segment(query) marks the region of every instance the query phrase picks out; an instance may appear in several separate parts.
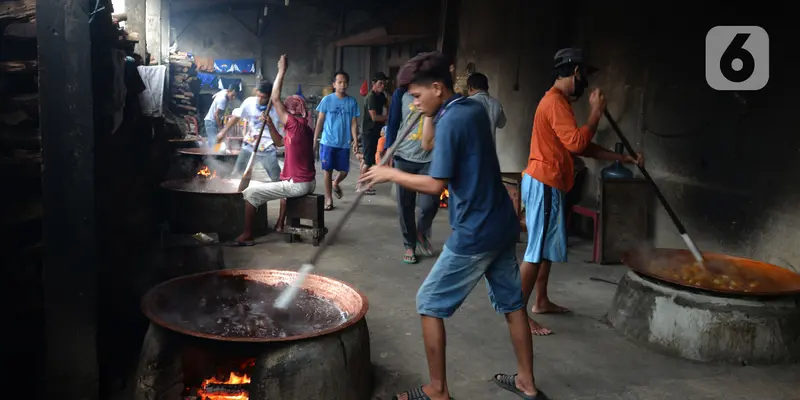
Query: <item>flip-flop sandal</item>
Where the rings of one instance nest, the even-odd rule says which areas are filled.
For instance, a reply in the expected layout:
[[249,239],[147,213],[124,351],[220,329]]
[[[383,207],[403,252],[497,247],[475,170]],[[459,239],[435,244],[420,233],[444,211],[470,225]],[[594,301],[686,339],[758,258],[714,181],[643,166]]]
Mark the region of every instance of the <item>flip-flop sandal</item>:
[[515,378],[517,375],[496,374],[493,379],[494,383],[501,388],[515,394],[521,398],[527,400],[549,400],[549,399],[540,389],[535,396],[528,396],[523,392],[518,389],[515,384]]
[[[393,400],[398,400],[400,395],[405,394],[408,400],[432,400],[429,396],[425,394],[421,385],[420,387],[412,389],[398,395],[392,397]],[[451,396],[449,400],[454,400]]]
[[343,192],[340,186],[338,185],[337,185],[333,187],[333,191],[337,199],[341,199],[343,196]]
[[434,254],[433,253],[432,247],[430,241],[426,238],[422,241],[417,240],[417,247],[419,251],[423,256],[430,257]]
[[403,262],[407,264],[416,264],[418,261],[415,255],[411,255],[405,254],[403,256]]
[[330,211],[334,209],[335,208],[333,204],[328,204],[324,206],[324,211]]
[[230,247],[250,247],[255,245],[255,241],[244,241],[233,240],[233,241],[228,242],[224,245]]

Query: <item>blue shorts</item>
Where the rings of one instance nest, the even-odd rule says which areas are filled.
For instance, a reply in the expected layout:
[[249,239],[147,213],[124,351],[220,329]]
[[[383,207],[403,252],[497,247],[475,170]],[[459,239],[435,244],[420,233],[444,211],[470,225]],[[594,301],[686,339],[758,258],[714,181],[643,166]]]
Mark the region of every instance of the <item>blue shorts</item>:
[[564,195],[560,190],[550,187],[534,179],[527,174],[523,174],[521,196],[525,209],[525,216],[528,234],[528,240],[524,258],[524,262],[539,263],[544,259],[554,262],[567,262],[567,236],[563,208],[565,206]]
[[319,152],[322,170],[327,171],[332,171],[334,170],[342,172],[349,172],[350,166],[350,148],[342,148],[327,146],[321,143]]
[[417,312],[422,315],[438,318],[449,318],[461,305],[481,278],[485,276],[489,297],[496,311],[505,314],[524,308],[522,294],[520,273],[515,250],[515,243],[511,243],[508,247],[502,250],[472,255],[461,255],[453,253],[446,245],[417,293]]

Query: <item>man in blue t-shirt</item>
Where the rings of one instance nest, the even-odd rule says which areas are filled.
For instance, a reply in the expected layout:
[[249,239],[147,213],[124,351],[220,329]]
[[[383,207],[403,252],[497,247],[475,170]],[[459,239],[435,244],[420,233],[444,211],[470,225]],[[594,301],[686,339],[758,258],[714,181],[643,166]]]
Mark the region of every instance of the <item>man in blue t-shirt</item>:
[[449,191],[449,208],[452,231],[440,255],[417,294],[417,310],[422,319],[422,327],[430,374],[430,383],[397,395],[399,399],[449,399],[445,367],[445,332],[443,320],[455,312],[481,278],[485,276],[490,298],[496,311],[505,315],[509,328],[519,367],[516,375],[496,374],[493,379],[497,385],[526,399],[546,399],[545,395],[535,387],[532,368],[532,341],[522,294],[520,274],[516,256],[516,240],[519,224],[508,192],[503,186],[488,115],[480,103],[454,94],[448,58],[439,52],[421,54],[409,60],[398,75],[398,85],[406,87],[414,99],[414,105],[426,116],[433,117],[436,127],[432,159],[428,176],[407,173],[395,168],[380,166],[371,168],[359,181],[370,185],[391,181],[416,192],[438,195],[446,186]]
[[[325,210],[333,210],[332,194],[336,194],[337,199],[342,199],[343,193],[339,185],[347,176],[350,166],[350,149],[355,153],[359,152],[357,119],[361,115],[357,101],[346,93],[349,83],[349,75],[343,71],[335,72],[333,85],[334,93],[328,95],[323,98],[317,108],[318,114],[314,137],[315,151],[317,145],[324,175],[325,193]],[[331,175],[334,170],[338,171],[336,178]]]

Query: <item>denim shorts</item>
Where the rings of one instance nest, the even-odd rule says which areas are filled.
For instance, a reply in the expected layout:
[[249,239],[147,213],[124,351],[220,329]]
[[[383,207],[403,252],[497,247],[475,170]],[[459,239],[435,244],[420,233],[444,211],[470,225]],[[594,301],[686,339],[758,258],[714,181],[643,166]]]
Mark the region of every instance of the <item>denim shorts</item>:
[[454,253],[446,246],[417,293],[417,310],[419,314],[437,318],[448,318],[456,311],[471,292],[480,279],[485,276],[489,297],[495,310],[499,313],[506,314],[524,308],[519,267],[517,261],[515,243],[511,243],[506,249],[472,255],[461,255]]

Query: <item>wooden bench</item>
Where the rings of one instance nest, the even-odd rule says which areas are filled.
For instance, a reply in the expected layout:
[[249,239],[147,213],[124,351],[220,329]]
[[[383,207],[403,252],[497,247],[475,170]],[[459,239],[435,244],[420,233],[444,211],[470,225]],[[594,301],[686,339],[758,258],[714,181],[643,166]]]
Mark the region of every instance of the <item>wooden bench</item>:
[[[309,194],[301,197],[287,198],[286,203],[285,223],[284,232],[286,235],[286,241],[291,243],[304,236],[312,238],[314,246],[318,246],[325,236],[327,232],[324,220],[324,205],[325,199],[323,195],[313,194]],[[310,225],[303,225],[302,220],[312,221]]]

